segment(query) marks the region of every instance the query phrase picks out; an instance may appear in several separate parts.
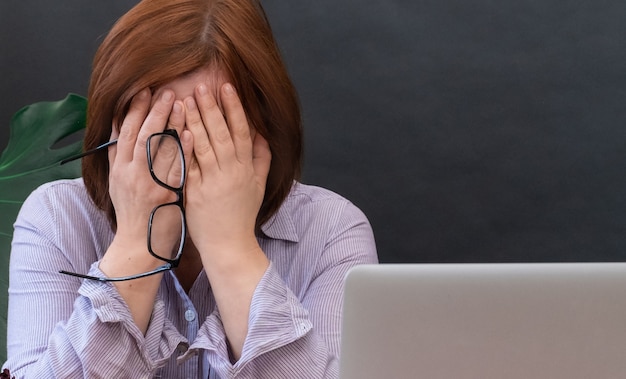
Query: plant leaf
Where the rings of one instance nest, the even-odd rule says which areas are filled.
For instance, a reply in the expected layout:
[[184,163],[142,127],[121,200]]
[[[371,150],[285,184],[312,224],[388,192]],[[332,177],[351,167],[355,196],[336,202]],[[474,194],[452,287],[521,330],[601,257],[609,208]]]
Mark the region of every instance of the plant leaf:
[[80,162],[78,161],[61,166],[59,162],[63,159],[79,153],[82,148],[82,140],[57,147],[63,140],[85,129],[86,109],[87,100],[80,95],[70,94],[64,100],[53,102],[41,102],[24,107],[14,115],[11,121],[9,143],[0,158],[0,362],[6,361],[6,352],[8,271],[14,222],[23,202],[29,194],[41,184],[58,179],[80,177]]

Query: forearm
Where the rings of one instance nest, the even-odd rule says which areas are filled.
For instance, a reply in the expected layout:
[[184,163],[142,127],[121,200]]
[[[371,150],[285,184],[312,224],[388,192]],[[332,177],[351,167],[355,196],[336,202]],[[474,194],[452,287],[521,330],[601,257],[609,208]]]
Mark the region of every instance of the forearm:
[[[14,375],[19,378],[95,378],[128,377],[136,373],[149,373],[150,369],[145,363],[138,351],[136,342],[121,325],[95,324],[89,322],[88,314],[75,315],[64,325],[57,326],[49,338],[49,342],[42,354],[34,354],[19,359],[20,355],[7,363]],[[134,367],[133,373],[127,372],[125,367]]]
[[[87,377],[92,378],[133,377],[137,375],[147,375],[169,358],[174,349],[166,346],[175,345],[168,340],[176,339],[183,340],[166,321],[163,309],[159,309],[153,313],[151,327],[145,336],[135,325],[127,307],[112,285],[98,282],[86,282],[79,288],[79,294],[70,313],[64,317],[52,304],[58,302],[67,302],[70,293],[60,293],[56,284],[47,292],[40,290],[12,297],[8,332],[9,340],[9,360],[6,365],[17,378],[52,378]],[[90,274],[101,275],[95,265]],[[40,309],[34,313],[34,307]]]
[[206,255],[203,259],[203,264],[210,282],[230,349],[231,358],[234,362],[240,358],[248,331],[248,324],[251,304],[255,289],[269,266],[269,261],[257,243],[255,248],[245,251],[230,251],[226,248],[222,248],[221,254]]
[[[149,255],[144,241],[135,242],[128,244],[121,243],[117,240],[114,240],[101,261],[99,267],[102,272],[108,277],[121,277],[128,276],[150,271],[156,268],[161,262]],[[148,328],[156,296],[160,282],[162,278],[162,274],[157,274],[142,278],[113,283],[119,294],[128,307],[135,323],[140,331],[145,334]],[[135,251],[144,252],[145,257],[137,259],[138,254],[130,254],[129,251]]]
[[196,340],[190,349],[206,349],[210,366],[224,378],[292,377],[296,378],[336,378],[338,365],[336,353],[325,340],[323,328],[315,327],[309,312],[285,284],[276,269],[270,266],[257,286],[251,303],[245,347],[238,362],[231,362],[222,339],[225,334],[222,322],[223,316],[221,312],[211,315],[203,325]]
[[[329,204],[330,217],[338,212],[342,218],[325,217],[323,225],[329,229],[328,233],[316,228],[316,233],[302,236],[298,244],[284,244],[290,248],[273,255],[271,246],[276,242],[270,240],[260,241],[264,250],[268,252],[273,262],[257,287],[252,300],[246,343],[240,360],[231,366],[217,354],[209,353],[209,359],[223,377],[251,378],[258,377],[283,377],[336,378],[338,374],[341,326],[341,317],[344,279],[348,271],[356,265],[377,262],[376,250],[371,228],[361,211],[349,204],[340,201],[340,204]],[[220,317],[215,319],[216,325],[212,330],[217,333]],[[219,344],[208,350],[219,351]],[[323,250],[318,250],[313,246],[323,246]]]

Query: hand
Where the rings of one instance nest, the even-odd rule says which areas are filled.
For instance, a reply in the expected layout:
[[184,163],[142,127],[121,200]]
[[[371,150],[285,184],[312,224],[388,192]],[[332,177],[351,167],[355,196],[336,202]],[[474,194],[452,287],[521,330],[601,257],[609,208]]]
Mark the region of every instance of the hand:
[[[128,112],[121,126],[119,136],[113,130],[112,139],[117,137],[118,143],[109,149],[109,191],[116,212],[117,230],[114,243],[124,247],[127,255],[124,259],[138,262],[136,266],[128,265],[128,271],[142,270],[158,264],[147,254],[147,233],[149,214],[155,206],[176,200],[175,193],[160,186],[152,179],[149,170],[146,149],[147,138],[154,133],[162,132],[165,128],[177,130],[180,136],[183,151],[192,152],[192,140],[191,133],[183,130],[185,122],[184,109],[180,102],[175,103],[173,91],[167,90],[162,91],[150,109],[152,98],[150,91],[145,89],[133,98]],[[171,251],[180,231],[180,217],[159,217],[154,234],[162,238],[155,248],[161,251]],[[181,166],[172,165],[175,150],[158,148],[153,154],[153,167],[160,172],[165,172],[166,176],[176,175]],[[140,272],[129,272],[125,274],[136,274]]]
[[256,240],[255,231],[256,219],[264,197],[266,183],[271,161],[271,153],[267,142],[262,136],[251,129],[239,98],[230,84],[223,84],[218,93],[224,110],[222,114],[215,97],[208,92],[206,85],[202,84],[195,89],[195,100],[191,97],[185,99],[187,127],[193,135],[194,157],[190,165],[186,187],[186,208],[189,234],[200,255],[206,273],[209,279],[233,357],[239,359],[248,330],[249,309],[254,291],[270,263]]
[[200,253],[205,259],[209,255],[223,253],[246,252],[259,247],[255,236],[256,219],[264,197],[266,182],[271,160],[271,153],[267,142],[262,136],[251,129],[242,105],[232,85],[227,83],[220,88],[219,94],[224,113],[220,109],[216,98],[209,92],[203,83],[195,89],[195,99],[191,97],[185,99],[185,112],[187,128],[193,135],[194,156],[190,165],[186,187],[186,207],[189,234]]

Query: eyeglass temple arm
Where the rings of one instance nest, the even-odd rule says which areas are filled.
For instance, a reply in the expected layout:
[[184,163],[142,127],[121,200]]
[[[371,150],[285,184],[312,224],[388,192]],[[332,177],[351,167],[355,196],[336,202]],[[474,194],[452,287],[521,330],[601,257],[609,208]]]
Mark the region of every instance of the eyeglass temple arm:
[[63,165],[72,161],[79,159],[103,149],[108,147],[117,143],[118,139],[114,139],[96,147],[96,148],[92,149],[71,157],[64,159],[60,162],[60,165]]
[[132,280],[141,278],[157,274],[174,268],[173,264],[167,263],[151,271],[135,275],[120,277],[98,277],[71,272],[63,270],[60,270],[59,273],[80,278],[98,281],[103,282],[116,282]]

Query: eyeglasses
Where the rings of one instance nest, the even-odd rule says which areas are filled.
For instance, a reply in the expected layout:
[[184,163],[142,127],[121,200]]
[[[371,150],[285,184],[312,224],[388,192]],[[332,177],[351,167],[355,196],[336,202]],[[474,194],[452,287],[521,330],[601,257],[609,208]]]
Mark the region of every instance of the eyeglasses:
[[[186,218],[183,203],[183,190],[185,183],[185,176],[186,166],[181,143],[176,130],[167,129],[162,132],[150,135],[147,142],[146,147],[149,170],[153,180],[162,187],[175,193],[177,197],[175,201],[158,205],[150,213],[148,225],[147,247],[150,254],[165,263],[154,270],[130,276],[105,278],[86,275],[61,270],[60,273],[82,278],[106,282],[116,282],[142,278],[178,267],[186,239]],[[61,161],[64,164],[97,152],[117,143],[117,140],[112,140],[93,149]],[[180,229],[176,233],[177,239],[172,240],[172,222]]]

